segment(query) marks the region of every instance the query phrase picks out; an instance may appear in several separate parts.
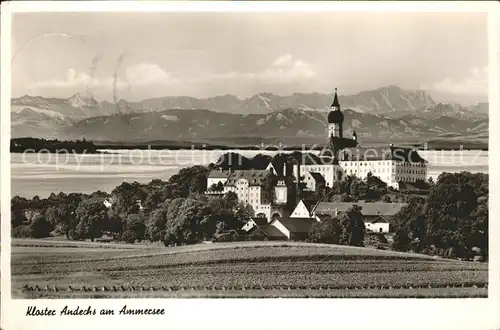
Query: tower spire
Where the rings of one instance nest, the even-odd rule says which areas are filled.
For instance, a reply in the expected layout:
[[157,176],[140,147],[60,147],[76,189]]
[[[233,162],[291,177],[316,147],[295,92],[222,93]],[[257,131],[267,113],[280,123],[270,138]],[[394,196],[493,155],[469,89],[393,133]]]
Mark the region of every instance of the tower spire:
[[340,105],[338,100],[337,89],[336,87],[335,90],[334,98],[333,102],[331,106],[340,109]]

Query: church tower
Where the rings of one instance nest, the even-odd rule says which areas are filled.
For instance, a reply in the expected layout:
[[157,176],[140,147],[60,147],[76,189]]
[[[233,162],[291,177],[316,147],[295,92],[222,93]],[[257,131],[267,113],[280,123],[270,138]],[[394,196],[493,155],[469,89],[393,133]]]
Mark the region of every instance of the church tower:
[[282,205],[287,204],[287,200],[288,194],[287,187],[284,181],[285,180],[279,180],[276,186],[275,185],[275,189],[274,198],[275,196],[274,202],[275,204]]
[[343,126],[344,116],[341,111],[337,93],[337,88],[335,88],[334,100],[331,106],[331,110],[328,116],[328,140],[332,137],[343,139]]

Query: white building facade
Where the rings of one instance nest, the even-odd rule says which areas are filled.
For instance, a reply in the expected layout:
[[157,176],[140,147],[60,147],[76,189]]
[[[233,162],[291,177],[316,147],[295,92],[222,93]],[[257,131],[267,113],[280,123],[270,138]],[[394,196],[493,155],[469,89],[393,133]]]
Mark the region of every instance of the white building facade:
[[344,120],[336,90],[334,100],[327,118],[328,128],[329,151],[338,156],[337,162],[328,161],[322,162],[319,156],[319,162],[314,163],[313,159],[306,158],[307,162],[293,165],[292,170],[295,178],[303,177],[308,190],[315,190],[314,183],[310,178],[309,173],[314,172],[321,174],[324,178],[327,187],[331,187],[335,181],[343,181],[348,176],[354,176],[361,179],[365,179],[369,173],[378,177],[389,186],[398,189],[400,182],[413,183],[420,180],[427,181],[427,162],[419,156],[417,150],[409,148],[395,147],[391,144],[385,148],[360,148],[356,132],[352,133],[352,138],[344,138],[343,133],[343,124]]
[[231,172],[224,184],[224,193],[231,191],[237,195],[239,201],[252,206],[255,216],[263,216],[270,221],[275,210],[274,206],[277,205],[286,204],[287,200],[287,187],[283,181],[279,181],[277,185],[273,187],[274,193],[274,201],[272,193],[263,189],[263,181],[271,172],[267,170],[238,170]]
[[413,162],[397,160],[355,160],[351,161],[340,161],[338,166],[333,164],[323,164],[293,165],[293,173],[296,178],[299,176],[298,172],[300,167],[300,175],[305,178],[304,182],[309,190],[315,190],[314,182],[308,179],[310,171],[319,173],[325,178],[326,186],[331,187],[335,181],[334,173],[338,171],[340,165],[342,174],[342,180],[351,175],[361,179],[365,179],[369,173],[378,177],[388,185],[397,189],[399,186],[399,182],[404,182],[413,183],[420,180],[427,181],[427,164],[423,162]]

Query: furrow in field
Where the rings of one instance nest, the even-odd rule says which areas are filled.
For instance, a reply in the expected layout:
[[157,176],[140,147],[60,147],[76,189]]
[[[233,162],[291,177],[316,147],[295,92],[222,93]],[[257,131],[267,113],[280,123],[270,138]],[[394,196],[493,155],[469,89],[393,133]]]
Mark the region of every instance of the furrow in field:
[[16,293],[14,296],[28,298],[112,298],[116,299],[123,298],[471,298],[488,297],[488,292],[486,288],[420,288],[418,289],[401,289],[383,290],[375,289],[353,290],[340,290],[336,289],[330,290],[264,290],[224,291],[220,290],[216,291],[197,290],[193,291],[147,291],[125,292],[30,292]]

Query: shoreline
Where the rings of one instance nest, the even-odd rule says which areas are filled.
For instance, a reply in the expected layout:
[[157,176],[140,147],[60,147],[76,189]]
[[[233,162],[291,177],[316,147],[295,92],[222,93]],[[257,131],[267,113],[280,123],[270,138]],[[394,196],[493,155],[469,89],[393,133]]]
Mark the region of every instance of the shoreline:
[[[212,151],[216,150],[227,151],[236,151],[240,150],[245,151],[261,151],[265,152],[274,151],[301,152],[306,151],[321,151],[323,147],[310,148],[310,146],[304,146],[303,148],[294,146],[278,148],[279,147],[269,147],[261,148],[254,146],[198,146],[194,145],[190,147],[175,145],[97,145],[98,150],[94,151],[79,151],[63,149],[53,150],[42,149],[44,153],[56,154],[59,153],[90,154],[118,154],[115,152],[103,151],[106,150],[162,150],[187,151],[191,150],[200,151]],[[489,147],[461,147],[455,148],[451,147],[433,148],[428,148],[416,147],[416,151],[457,151],[461,150],[466,151],[489,151]],[[25,150],[10,150],[10,154],[22,154],[31,149],[27,149]],[[375,148],[386,147],[381,145],[374,145],[366,148]],[[34,150],[33,153],[40,152],[41,150]]]

